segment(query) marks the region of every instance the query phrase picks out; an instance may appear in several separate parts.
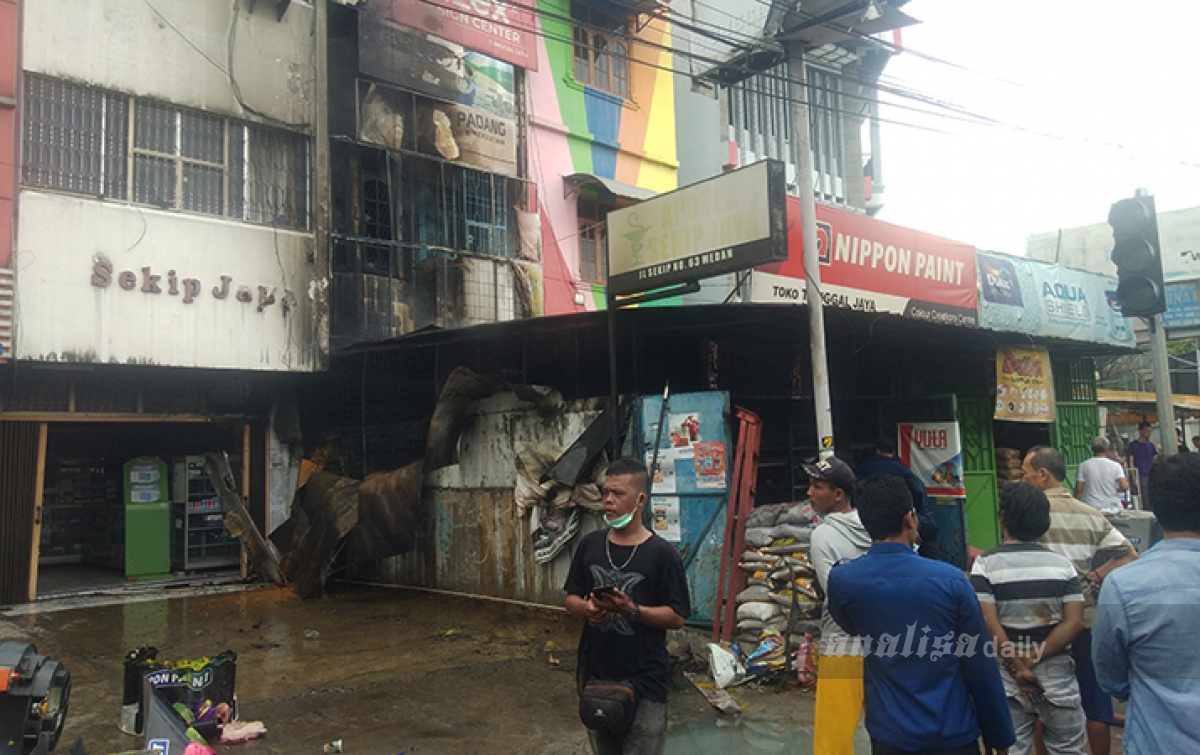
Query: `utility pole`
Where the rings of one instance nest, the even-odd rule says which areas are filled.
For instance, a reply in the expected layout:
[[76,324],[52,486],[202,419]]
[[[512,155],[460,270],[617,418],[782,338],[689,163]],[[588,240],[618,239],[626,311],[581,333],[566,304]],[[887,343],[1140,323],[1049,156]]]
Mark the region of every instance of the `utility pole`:
[[1162,450],[1163,454],[1167,456],[1176,454],[1178,450],[1175,428],[1175,419],[1165,330],[1162,315],[1158,314],[1147,318],[1149,325],[1153,375],[1154,380]]
[[814,171],[810,141],[810,127],[806,70],[801,42],[790,42],[788,46],[788,61],[789,97],[791,103],[797,184],[799,191],[804,270],[809,321],[814,406],[818,439],[819,457],[823,459],[833,455],[833,427],[822,297],[820,295],[820,269],[815,217]]

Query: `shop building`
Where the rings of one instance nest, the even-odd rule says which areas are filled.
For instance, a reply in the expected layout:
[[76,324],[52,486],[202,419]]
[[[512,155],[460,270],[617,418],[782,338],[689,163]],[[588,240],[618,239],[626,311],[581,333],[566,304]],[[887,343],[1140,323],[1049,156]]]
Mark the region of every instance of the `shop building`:
[[212,6],[169,0],[151,5],[105,0],[82,5],[56,0],[23,0],[15,28],[8,25],[14,3],[4,2],[1,28],[21,57],[15,88],[15,130],[17,196],[12,250],[0,263],[14,273],[11,345],[0,368],[0,510],[4,566],[0,602],[24,601],[48,592],[238,566],[239,555],[219,525],[223,513],[199,483],[188,483],[188,464],[207,452],[228,454],[243,498],[264,532],[285,519],[300,450],[286,420],[296,380],[326,365],[328,321],[313,185],[317,115],[317,9],[310,3],[240,3]]

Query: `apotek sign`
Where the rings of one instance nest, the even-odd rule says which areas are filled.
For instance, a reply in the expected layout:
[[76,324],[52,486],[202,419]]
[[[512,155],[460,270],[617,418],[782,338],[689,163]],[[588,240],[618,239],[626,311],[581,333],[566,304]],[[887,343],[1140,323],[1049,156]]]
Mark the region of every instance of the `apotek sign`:
[[[819,204],[816,209],[822,297],[825,305],[875,312],[887,312],[925,321],[964,326],[977,326],[975,249],[971,246],[880,221],[853,212]],[[788,257],[782,264],[762,267],[753,272],[751,298],[756,303],[806,303],[799,199],[787,197]]]
[[613,295],[627,295],[746,269],[771,261],[781,260],[786,257],[785,183],[783,163],[767,160],[668,193],[608,214],[609,262],[609,289]]

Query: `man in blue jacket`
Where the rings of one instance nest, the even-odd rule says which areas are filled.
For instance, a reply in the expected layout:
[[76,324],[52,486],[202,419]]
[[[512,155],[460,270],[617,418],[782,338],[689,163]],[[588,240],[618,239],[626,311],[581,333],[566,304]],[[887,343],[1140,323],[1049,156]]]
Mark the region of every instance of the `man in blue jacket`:
[[933,517],[925,485],[917,475],[905,464],[896,457],[896,445],[884,436],[876,440],[874,458],[860,464],[856,471],[857,480],[880,474],[890,474],[902,479],[910,492],[918,518],[919,546],[919,554],[925,557],[941,560],[942,556],[938,541],[939,529]]
[[863,638],[866,723],[874,755],[978,755],[978,738],[1004,755],[1016,739],[995,654],[976,598],[967,577],[952,565],[917,557],[918,523],[909,492],[902,480],[888,474],[864,479],[855,498],[861,521],[872,538],[873,545],[864,557],[833,567],[828,576],[828,607],[835,621],[848,633]]

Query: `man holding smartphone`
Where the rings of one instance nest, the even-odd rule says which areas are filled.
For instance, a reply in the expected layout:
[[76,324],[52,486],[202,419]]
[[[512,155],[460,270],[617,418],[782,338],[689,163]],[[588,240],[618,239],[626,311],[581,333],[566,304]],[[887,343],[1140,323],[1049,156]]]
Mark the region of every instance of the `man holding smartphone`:
[[618,736],[605,729],[589,729],[589,738],[595,755],[660,755],[666,746],[667,702],[671,664],[666,648],[666,630],[680,628],[690,612],[690,599],[683,564],[674,547],[644,526],[642,516],[647,499],[647,467],[632,458],[621,458],[609,465],[603,486],[604,528],[584,535],[576,551],[565,584],[565,607],[571,614],[585,620],[578,652],[578,673],[583,684],[594,680],[629,683],[636,695],[636,711],[628,730]]

